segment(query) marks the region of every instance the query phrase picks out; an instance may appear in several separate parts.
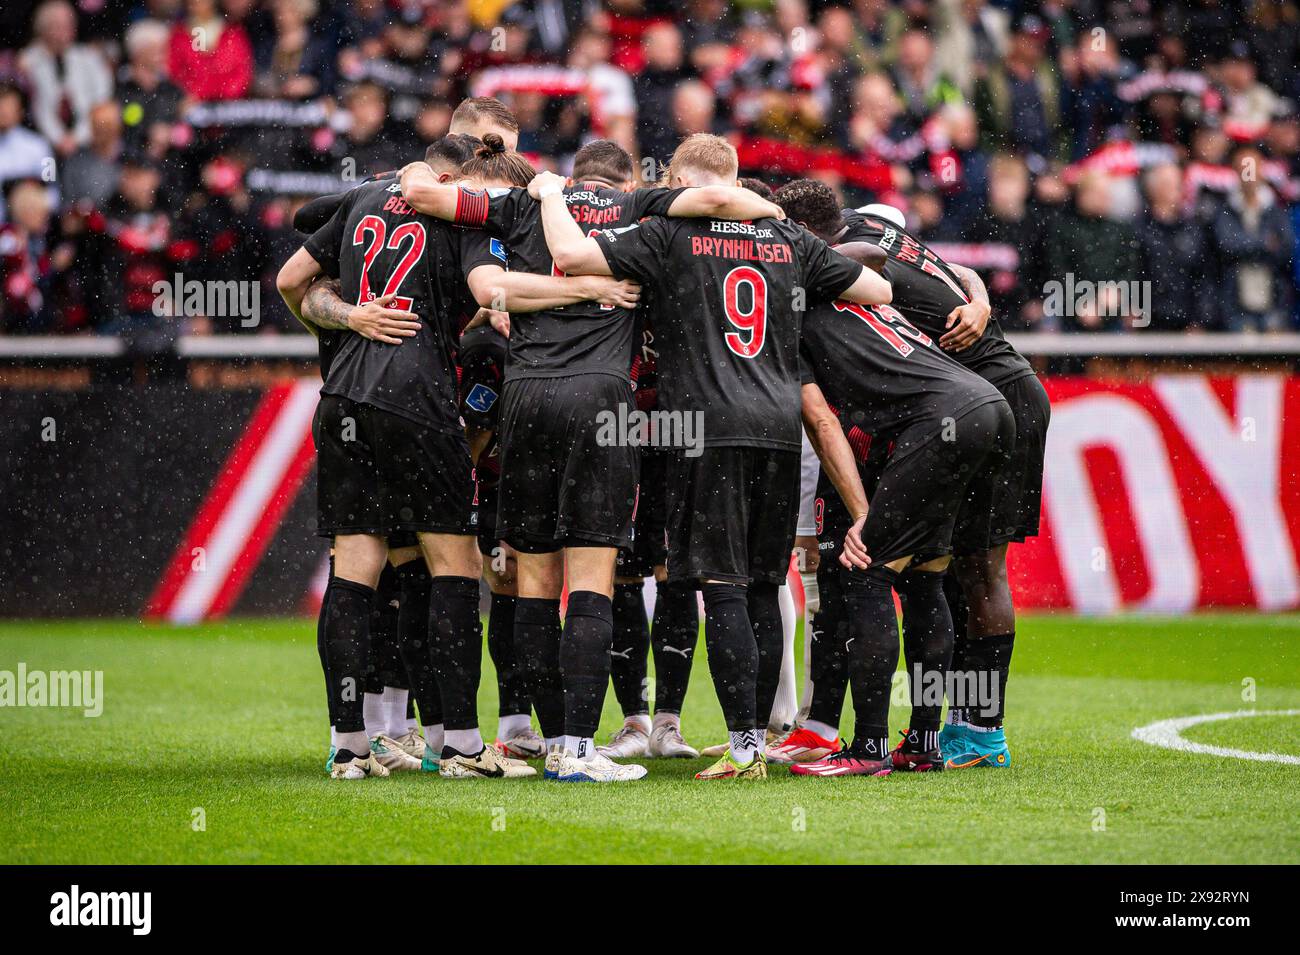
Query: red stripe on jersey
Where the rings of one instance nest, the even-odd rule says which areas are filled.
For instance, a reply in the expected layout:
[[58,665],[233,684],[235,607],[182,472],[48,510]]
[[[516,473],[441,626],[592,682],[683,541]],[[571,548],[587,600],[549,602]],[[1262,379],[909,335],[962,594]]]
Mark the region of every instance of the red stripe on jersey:
[[486,192],[470,190],[463,187],[458,189],[455,217],[454,221],[460,225],[481,226],[486,222],[488,211],[488,198]]
[[872,442],[872,435],[864,431],[856,425],[850,428],[847,434],[847,439],[859,463],[865,462]]

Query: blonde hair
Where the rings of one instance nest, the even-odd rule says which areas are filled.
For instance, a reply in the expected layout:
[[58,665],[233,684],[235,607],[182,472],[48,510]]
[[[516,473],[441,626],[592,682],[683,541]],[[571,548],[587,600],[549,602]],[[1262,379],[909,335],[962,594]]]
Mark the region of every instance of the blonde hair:
[[669,173],[674,179],[688,169],[735,181],[738,174],[738,156],[734,147],[724,138],[710,133],[696,133],[688,137],[678,146],[671,159]]

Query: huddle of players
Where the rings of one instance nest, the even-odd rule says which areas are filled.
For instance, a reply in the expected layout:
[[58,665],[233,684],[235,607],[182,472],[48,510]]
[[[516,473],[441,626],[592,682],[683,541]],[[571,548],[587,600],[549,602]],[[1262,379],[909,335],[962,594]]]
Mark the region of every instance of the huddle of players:
[[[830,190],[807,181],[789,185],[770,202],[737,186],[735,150],[715,136],[691,136],[673,156],[668,188],[631,190],[632,160],[610,143],[594,143],[577,156],[574,184],[532,171],[495,131],[460,170],[422,162],[347,194],[280,277],[287,302],[320,329],[324,384],[317,420],[321,532],[335,538],[335,565],[322,609],[319,643],[330,696],[334,776],[354,779],[409,766],[420,737],[391,700],[385,733],[370,733],[354,691],[372,663],[370,613],[387,557],[400,581],[396,633],[424,730],[423,762],[449,777],[531,775],[528,709],[536,709],[547,751],[545,775],[557,780],[618,781],[643,777],[642,766],[615,763],[595,747],[593,738],[610,678],[615,593],[629,604],[618,617],[646,622],[631,582],[658,569],[658,702],[650,755],[690,755],[676,722],[697,626],[694,591],[702,591],[710,668],[729,729],[729,747],[700,779],[765,777],[764,725],[780,674],[782,642],[778,592],[788,568],[800,490],[800,409],[835,494],[822,488],[819,519],[845,514],[822,538],[845,537],[840,567],[822,562],[809,720],[766,753],[818,776],[940,767],[938,705],[914,708],[912,728],[896,754],[887,754],[884,727],[898,644],[891,589],[903,597],[907,649],[924,677],[947,669],[954,633],[942,583],[956,524],[976,555],[963,582],[983,580],[978,607],[997,602],[997,550],[1033,528],[989,526],[1008,483],[986,458],[1015,447],[1016,421],[1000,392],[935,349],[926,334],[889,306],[896,271],[917,300],[897,303],[936,339],[970,301],[950,270],[897,226],[868,216],[841,222]],[[598,440],[597,413],[635,407],[633,342],[647,337],[624,306],[636,303],[636,287],[571,281],[577,275],[611,275],[640,282],[657,352],[659,410],[703,416],[703,450],[670,448],[643,455],[630,443]],[[476,603],[478,569],[467,548],[477,502],[479,551],[498,573],[515,557],[515,574],[488,573],[493,593],[488,642],[502,683],[504,746],[486,747],[476,729],[480,642]],[[1021,365],[999,387],[1033,374],[992,325],[984,335],[959,325],[966,365]],[[511,315],[509,346],[488,324],[468,329],[460,340],[460,388],[454,361],[459,325],[476,303]],[[847,431],[857,428],[877,449],[871,509]],[[852,747],[834,740],[847,672],[859,718]],[[988,621],[972,610],[964,666],[985,665]],[[963,738],[984,727],[954,700],[946,733]],[[616,686],[625,713],[636,713],[630,667]],[[974,476],[992,473],[988,495],[966,494]],[[997,637],[1004,686],[1011,628]],[[643,513],[636,547],[628,549],[640,488]],[[567,581],[570,602],[561,628],[558,597]],[[848,259],[826,243],[852,239]],[[341,284],[312,283],[320,271]]]

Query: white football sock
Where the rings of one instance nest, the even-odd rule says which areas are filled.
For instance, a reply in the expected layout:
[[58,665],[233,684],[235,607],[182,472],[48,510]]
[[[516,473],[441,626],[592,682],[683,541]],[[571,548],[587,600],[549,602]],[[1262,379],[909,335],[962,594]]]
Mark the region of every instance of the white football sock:
[[778,588],[778,601],[782,620],[783,636],[782,657],[779,681],[767,725],[774,733],[781,733],[792,727],[800,705],[797,696],[794,651],[796,632],[796,613],[789,585]]
[[729,732],[732,759],[737,765],[744,766],[753,761],[758,752],[764,737],[763,731],[758,729],[735,731]]
[[836,728],[822,722],[811,720],[807,720],[802,727],[828,740],[834,740],[838,737],[838,732]]
[[426,725],[422,727],[426,745],[430,747],[436,755],[440,755],[445,742],[443,724],[437,724],[435,725]]
[[485,747],[478,728],[464,730],[445,730],[445,745],[454,749],[463,755],[472,756],[478,753]]
[[364,757],[370,754],[369,742],[366,732],[362,731],[337,733],[338,749],[351,751],[355,755]]
[[382,695],[366,692],[363,696],[363,720],[367,737],[371,738],[387,732],[387,714]]
[[498,739],[507,740],[522,733],[530,727],[530,715],[526,714],[508,714],[500,717],[498,729]]
[[406,713],[409,690],[385,686],[382,692],[382,699],[385,712],[385,732],[390,736],[396,738],[406,733]]
[[570,755],[580,760],[584,761],[592,759],[596,754],[594,739],[590,737],[581,737],[570,735],[563,736],[565,751]]

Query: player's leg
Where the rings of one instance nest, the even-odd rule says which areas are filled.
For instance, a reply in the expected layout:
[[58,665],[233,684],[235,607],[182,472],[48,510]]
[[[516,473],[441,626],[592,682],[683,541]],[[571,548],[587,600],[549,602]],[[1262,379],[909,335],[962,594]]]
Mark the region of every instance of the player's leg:
[[[421,759],[407,750],[399,738],[409,734],[405,724],[409,684],[399,625],[400,605],[399,579],[390,558],[383,567],[378,582],[371,617],[371,641],[363,706],[363,715],[371,752],[378,761],[391,771],[419,771]],[[419,739],[418,734],[411,726],[409,733]],[[419,740],[422,757],[423,740]]]
[[557,462],[556,448],[563,440],[563,433],[557,433],[553,408],[558,385],[555,379],[510,381],[503,389],[500,420],[500,476],[497,492],[496,536],[508,542],[515,555],[516,593],[514,624],[514,650],[524,692],[535,710],[546,749],[560,745],[564,732],[564,700],[559,665],[561,627],[560,598],[563,587],[563,558],[555,538],[562,467]]
[[562,472],[559,479],[554,538],[563,542],[568,598],[560,650],[560,662],[564,691],[564,747],[546,762],[549,777],[561,781],[620,782],[643,778],[644,766],[615,763],[595,748],[594,742],[610,677],[610,651],[613,640],[613,594],[617,548],[630,544],[639,473],[638,447],[605,441],[598,423],[601,411],[614,412],[633,403],[630,384],[606,375],[583,375],[555,381],[555,399],[547,411],[561,437],[554,446],[563,450]]
[[527,691],[525,677],[515,644],[517,597],[517,559],[512,547],[495,539],[495,520],[491,520],[492,536],[485,539],[482,532],[483,510],[481,505],[479,548],[484,557],[484,577],[491,592],[488,622],[488,649],[496,673],[498,692],[498,732],[494,744],[504,755],[518,759],[536,759],[545,756],[544,740],[531,723],[531,701]]
[[688,686],[700,629],[699,604],[695,586],[689,582],[669,582],[665,565],[661,563],[654,568],[656,583],[656,598],[651,638],[655,672],[655,710],[648,753],[651,757],[670,758],[696,758],[701,754],[685,742],[681,732],[681,713]]
[[332,778],[357,780],[389,773],[371,757],[363,713],[363,692],[370,637],[370,618],[377,584],[387,553],[378,501],[379,482],[365,407],[337,396],[323,395],[312,423],[318,461],[318,532],[334,539],[331,573],[322,602],[318,624],[318,647],[322,660],[333,732],[333,753],[329,768]]
[[912,454],[899,467],[899,514],[925,516],[915,521],[909,548],[925,557],[907,570],[896,584],[902,606],[912,711],[911,723],[894,755],[896,770],[925,771],[942,768],[939,726],[955,635],[943,579],[958,522],[968,505],[970,484],[985,471],[991,453],[1014,438],[1014,422],[1005,400],[978,406],[959,417],[950,433],[940,440],[933,440]]
[[427,771],[436,771],[444,741],[444,730],[441,699],[434,670],[428,629],[430,594],[433,580],[419,547],[403,548],[391,552],[390,561],[395,562],[400,591],[400,601],[397,626],[401,636],[401,651],[423,735],[408,734],[407,741],[399,737],[398,742],[414,755],[413,745],[419,740],[421,768]]
[[333,778],[356,779],[374,775],[387,775],[387,769],[372,758],[364,721],[363,700],[369,650],[371,613],[379,577],[386,559],[387,547],[384,538],[377,534],[348,534],[335,537],[334,573],[327,587],[321,611],[326,646],[328,691],[334,699],[335,755],[332,770]]
[[650,629],[644,601],[644,578],[621,575],[615,579],[613,599],[613,635],[610,653],[611,682],[625,723],[598,751],[613,758],[646,756],[651,726],[649,711],[649,686],[647,664],[650,645]]
[[995,451],[1005,459],[987,507],[990,515],[982,537],[969,534],[954,538],[957,554],[952,568],[968,607],[954,651],[953,687],[967,696],[951,711],[940,742],[949,768],[981,766],[1008,767],[1012,762],[1003,727],[1006,687],[1015,638],[1015,611],[1006,568],[1007,544],[1037,535],[1041,505],[1042,472],[1050,405],[1045,391],[1037,377],[1025,376],[1002,389],[1014,418],[1014,433],[1002,435],[1002,445]]
[[444,433],[421,427],[400,416],[376,413],[377,448],[385,479],[383,506],[392,533],[414,531],[430,575],[427,630],[431,666],[440,698],[444,731],[438,772],[442,778],[496,778],[536,775],[530,767],[505,759],[483,743],[478,723],[477,699],[481,670],[483,639],[479,608],[481,560],[474,531],[474,480],[468,446],[463,433]]

